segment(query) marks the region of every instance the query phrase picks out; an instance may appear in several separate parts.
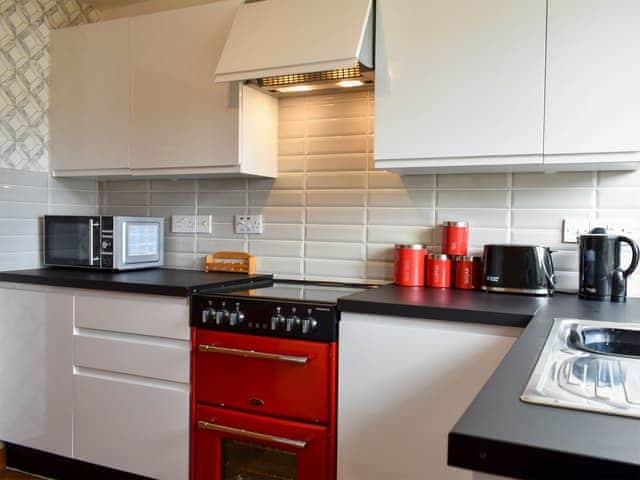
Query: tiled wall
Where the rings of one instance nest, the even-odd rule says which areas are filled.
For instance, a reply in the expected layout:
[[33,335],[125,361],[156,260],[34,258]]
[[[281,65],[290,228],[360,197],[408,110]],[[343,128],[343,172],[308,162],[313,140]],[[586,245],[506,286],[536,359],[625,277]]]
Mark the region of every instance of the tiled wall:
[[48,106],[49,98],[47,84],[49,60],[48,54],[49,30],[98,20],[98,13],[92,8],[76,0],[0,0],[0,270],[35,267],[41,263],[39,216],[46,213],[97,213],[97,182],[81,180],[54,180],[48,178]]
[[46,172],[33,172],[25,170],[0,169],[0,270],[9,270],[38,267],[41,262],[41,226],[40,217],[45,214],[90,215],[98,213],[98,182],[94,180],[72,179],[51,179]]
[[[169,234],[167,240],[167,261],[172,266],[200,268],[204,254],[220,250],[245,250],[258,256],[259,270],[291,278],[350,280],[388,280],[392,272],[393,244],[397,242],[425,242],[435,249],[439,248],[440,232],[436,226],[446,219],[465,219],[471,222],[471,243],[475,252],[488,242],[535,243],[552,246],[562,288],[575,288],[577,283],[575,246],[560,243],[562,219],[568,216],[622,218],[636,231],[640,225],[640,173],[594,172],[539,174],[429,175],[399,177],[394,174],[374,170],[372,164],[373,118],[373,92],[291,98],[280,101],[280,174],[277,180],[218,179],[105,182],[101,184],[101,209],[110,214],[145,214],[168,216],[174,214],[211,214],[215,222],[213,235]],[[264,214],[265,233],[257,236],[233,234],[232,216],[246,212]],[[640,293],[636,279],[631,293]]]

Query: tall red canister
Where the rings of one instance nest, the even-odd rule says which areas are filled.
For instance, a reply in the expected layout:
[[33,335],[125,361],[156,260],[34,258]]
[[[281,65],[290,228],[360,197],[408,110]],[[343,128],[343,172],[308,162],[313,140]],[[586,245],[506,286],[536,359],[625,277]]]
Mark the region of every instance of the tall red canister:
[[396,285],[405,286],[424,286],[427,250],[426,245],[420,244],[397,244],[395,247],[395,272],[394,277]]
[[448,221],[444,223],[442,233],[442,253],[453,256],[466,256],[468,252],[468,241],[469,227],[467,222],[459,221]]

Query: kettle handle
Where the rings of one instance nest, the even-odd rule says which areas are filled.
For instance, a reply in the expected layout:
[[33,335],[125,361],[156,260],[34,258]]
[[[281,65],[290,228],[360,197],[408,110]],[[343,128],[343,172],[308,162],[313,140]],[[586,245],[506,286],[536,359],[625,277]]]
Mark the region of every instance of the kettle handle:
[[625,236],[619,236],[618,239],[619,242],[627,243],[631,247],[632,253],[632,258],[631,262],[629,266],[623,273],[624,277],[627,277],[635,271],[638,265],[640,258],[640,250],[637,243],[633,240]]

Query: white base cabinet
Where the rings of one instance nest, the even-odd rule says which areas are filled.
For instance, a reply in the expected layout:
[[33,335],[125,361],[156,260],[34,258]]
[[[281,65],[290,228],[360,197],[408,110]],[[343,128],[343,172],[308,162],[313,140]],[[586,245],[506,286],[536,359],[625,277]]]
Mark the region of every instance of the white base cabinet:
[[72,292],[61,289],[38,286],[28,287],[20,285],[0,283],[0,440],[69,457],[72,455],[72,400],[73,396],[72,361],[72,342],[74,298]]
[[0,439],[21,445],[160,480],[187,480],[189,476],[190,355],[189,302],[184,298],[5,284],[0,285]]
[[338,480],[434,479],[443,480],[472,480],[472,472],[447,466],[447,440],[449,432],[492,373],[521,332],[522,329],[430,320],[345,313],[342,317],[340,327],[339,361],[338,446]]

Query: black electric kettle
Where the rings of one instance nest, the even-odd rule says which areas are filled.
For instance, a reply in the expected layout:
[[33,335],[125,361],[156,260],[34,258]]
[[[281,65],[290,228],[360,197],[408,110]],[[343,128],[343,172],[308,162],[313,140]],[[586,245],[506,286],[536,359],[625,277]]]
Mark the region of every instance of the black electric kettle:
[[[609,233],[603,228],[595,228],[588,234],[581,235],[579,239],[580,249],[579,253],[580,273],[580,287],[579,294],[581,298],[600,301],[626,302],[626,278],[637,268],[640,255],[638,244],[630,238]],[[632,249],[632,260],[627,269],[623,270],[620,266],[621,243],[627,243]]]

